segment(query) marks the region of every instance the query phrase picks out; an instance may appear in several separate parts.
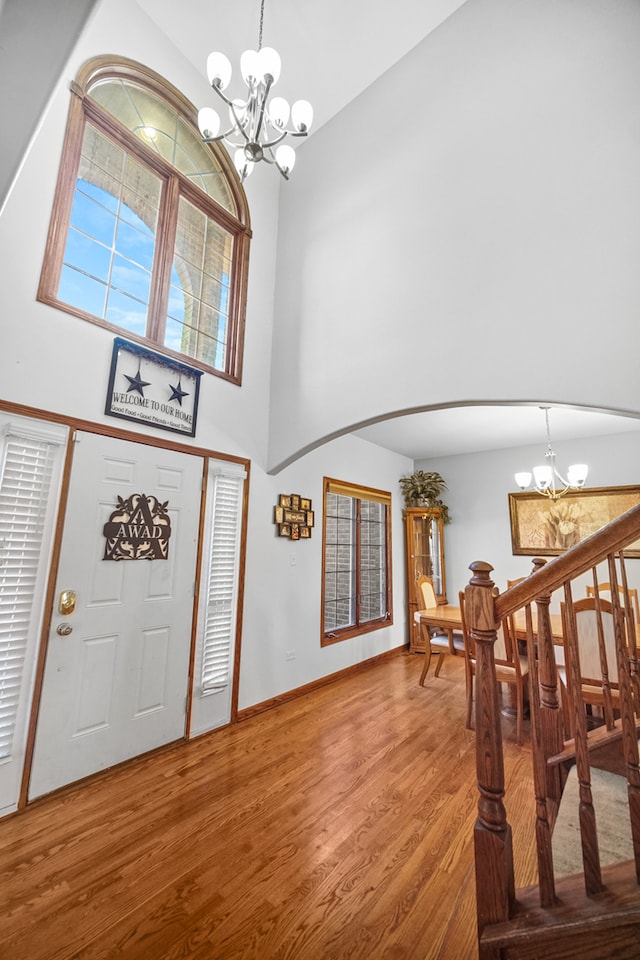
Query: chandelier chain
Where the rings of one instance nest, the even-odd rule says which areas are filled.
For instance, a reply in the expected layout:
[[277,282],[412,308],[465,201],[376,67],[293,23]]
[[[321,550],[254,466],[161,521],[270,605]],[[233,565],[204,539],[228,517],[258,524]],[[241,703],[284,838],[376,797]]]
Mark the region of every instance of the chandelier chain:
[[264,13],[264,0],[261,0],[260,17],[259,30],[258,51],[262,50],[263,25]]

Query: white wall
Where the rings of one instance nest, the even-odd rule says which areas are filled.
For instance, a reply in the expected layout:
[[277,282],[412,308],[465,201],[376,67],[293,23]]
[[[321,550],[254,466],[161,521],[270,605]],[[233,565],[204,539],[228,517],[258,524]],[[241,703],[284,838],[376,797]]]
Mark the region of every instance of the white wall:
[[[416,469],[437,470],[446,479],[448,490],[443,498],[450,509],[452,522],[445,527],[445,546],[448,601],[457,605],[459,592],[470,580],[469,563],[478,560],[488,561],[494,568],[492,578],[501,591],[506,589],[506,580],[528,575],[531,571],[531,558],[512,554],[508,493],[517,491],[513,474],[518,470],[529,469],[543,460],[544,448],[540,445],[477,454],[416,461]],[[555,445],[558,467],[561,473],[572,462],[586,462],[590,469],[587,487],[634,485],[640,483],[640,432],[574,440]],[[640,560],[628,560],[629,586],[640,588]],[[553,595],[552,610],[559,612],[560,596]]]
[[[241,388],[205,373],[202,377],[196,438],[180,438],[180,442],[250,459],[251,471],[240,705],[245,708],[404,643],[405,637],[400,501],[394,501],[396,623],[385,629],[320,650],[319,624],[322,497],[322,476],[327,475],[398,493],[397,479],[411,468],[411,462],[360,440],[343,438],[273,478],[265,474],[271,382],[270,373],[278,204],[281,179],[262,164],[246,184],[253,234],[250,262],[243,381]],[[211,98],[205,75],[192,67],[136,5],[124,0],[102,0],[71,56],[51,96],[45,115],[0,219],[0,255],[4,278],[0,288],[2,347],[0,354],[0,399],[145,435],[177,439],[145,425],[113,420],[104,413],[114,334],[35,301],[70,101],[69,84],[86,58],[108,52],[138,60],[166,77],[197,106]],[[317,524],[311,542],[290,544],[274,536],[273,509],[280,492],[298,492],[313,499]],[[284,651],[295,650],[295,660],[284,662]],[[305,357],[302,365],[309,370],[312,358]]]
[[273,470],[319,439],[388,412],[473,400],[559,402],[639,413],[635,350],[621,347],[638,343],[640,227],[640,5],[634,0],[577,3],[573,0],[471,0],[300,148],[295,174],[282,197],[273,371],[279,386],[272,405],[269,462]]
[[0,127],[0,211],[62,67],[84,25],[98,0],[56,0],[55,4],[47,0],[0,0],[0,89],[3,95],[2,120]]
[[[114,421],[103,413],[114,334],[35,301],[53,199],[70,98],[69,85],[81,64],[90,57],[109,52],[137,60],[165,76],[195,104],[205,102],[210,93],[205,75],[196,72],[138,7],[123,0],[103,0],[63,71],[39,131],[0,219],[0,248],[5,278],[11,279],[0,288],[0,305],[3,322],[3,346],[1,391],[3,398],[114,425]],[[229,453],[254,457],[263,465],[266,455],[275,256],[273,238],[277,229],[278,180],[260,169],[247,187],[254,235],[251,252],[245,343],[244,383],[241,388],[213,376],[202,377],[196,444]],[[132,424],[129,429],[149,432]]]
[[[344,437],[332,442],[303,458],[274,478],[261,472],[252,479],[252,501],[250,514],[245,589],[245,620],[243,635],[240,708],[259,702],[384,652],[407,642],[405,574],[403,556],[402,498],[398,482],[400,477],[413,469],[412,461],[358,438]],[[322,560],[322,488],[325,476],[392,492],[393,579],[394,621],[392,626],[320,648],[320,599]],[[272,511],[280,493],[296,493],[312,499],[316,524],[311,540],[294,542],[276,536]],[[295,651],[295,660],[285,661],[286,651]]]

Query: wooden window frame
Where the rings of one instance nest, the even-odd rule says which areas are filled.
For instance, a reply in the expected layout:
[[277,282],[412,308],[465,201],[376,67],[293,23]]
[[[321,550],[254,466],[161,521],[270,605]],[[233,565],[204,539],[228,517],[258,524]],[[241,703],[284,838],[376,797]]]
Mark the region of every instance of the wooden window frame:
[[[345,482],[325,477],[323,483],[323,524],[322,557],[321,618],[321,647],[353,637],[363,635],[393,624],[392,569],[391,493],[373,488]],[[324,616],[325,607],[327,522],[326,497],[330,492],[356,500],[356,541],[354,545],[354,553],[356,588],[356,612],[355,623],[346,627],[325,631]],[[360,585],[361,581],[360,550],[360,504],[363,499],[382,504],[386,507],[385,528],[385,563],[386,583],[385,616],[360,623]]]
[[[156,153],[146,148],[142,141],[91,98],[90,92],[96,82],[107,79],[125,80],[146,89],[172,109],[199,137],[196,109],[178,90],[157,74],[140,64],[122,58],[100,57],[85,63],[71,87],[72,96],[37,298],[41,302],[107,329],[130,340],[163,352],[202,370],[237,384],[241,385],[250,239],[252,235],[247,200],[236,170],[228,154],[220,144],[208,144],[223,172],[237,210],[236,218],[211,197],[196,187],[186,176]],[[90,123],[163,181],[158,221],[147,325],[147,336],[138,335],[59,299],[58,292],[86,123]],[[157,339],[165,330],[171,268],[174,251],[178,203],[181,196],[195,205],[233,236],[233,252],[225,370],[220,370],[194,357],[173,350]]]

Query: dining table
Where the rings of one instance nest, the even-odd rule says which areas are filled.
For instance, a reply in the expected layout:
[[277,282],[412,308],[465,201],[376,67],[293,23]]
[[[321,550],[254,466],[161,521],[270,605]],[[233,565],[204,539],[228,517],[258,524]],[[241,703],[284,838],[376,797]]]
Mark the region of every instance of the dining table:
[[[423,624],[426,628],[433,627],[443,630],[448,636],[450,653],[455,654],[457,651],[454,645],[454,633],[462,633],[462,617],[460,607],[455,605],[446,604],[416,611],[414,618],[416,623]],[[552,638],[552,642],[555,647],[564,647],[564,640],[561,614],[549,613]],[[525,609],[517,610],[514,616],[515,633],[518,640],[525,642],[527,638]],[[502,713],[506,716],[511,717],[515,716],[515,707],[513,703],[503,706]],[[537,611],[532,608],[532,624],[535,638],[537,635]],[[640,624],[635,624],[638,655],[640,655]],[[558,652],[558,663],[564,663],[564,653]]]
[[[454,645],[454,633],[461,633],[463,629],[461,611],[459,606],[447,604],[419,610],[414,614],[415,622],[423,625],[427,628],[431,627],[438,628],[448,635],[450,653],[454,654],[457,652]],[[560,614],[550,614],[553,646],[563,646],[562,618]],[[526,614],[524,609],[515,612],[514,621],[517,640],[526,641]],[[516,714],[515,703],[511,702],[503,707],[502,712],[506,717],[513,718]],[[532,610],[534,635],[537,629],[537,612]]]
[[[455,605],[446,604],[416,611],[414,618],[417,623],[422,623],[428,627],[438,628],[446,632],[449,639],[451,653],[455,652],[453,645],[453,636],[455,632],[462,633],[462,617],[460,607]],[[561,647],[564,643],[561,615],[550,613],[550,621],[553,644]],[[516,612],[514,619],[516,635],[519,640],[526,640],[526,617],[524,609]],[[537,612],[532,610],[534,634],[537,632]]]
[[[446,604],[416,611],[414,618],[416,623],[421,623],[427,627],[435,627],[445,631],[449,639],[451,654],[456,652],[453,643],[453,633],[462,633],[462,617],[460,607],[455,605]],[[549,613],[553,645],[560,647],[564,646],[562,616],[558,613]],[[526,617],[525,610],[521,609],[515,613],[514,621],[517,640],[526,641]],[[640,623],[635,623],[636,642],[637,650],[640,655]],[[533,608],[532,613],[534,635],[537,635],[537,611]]]

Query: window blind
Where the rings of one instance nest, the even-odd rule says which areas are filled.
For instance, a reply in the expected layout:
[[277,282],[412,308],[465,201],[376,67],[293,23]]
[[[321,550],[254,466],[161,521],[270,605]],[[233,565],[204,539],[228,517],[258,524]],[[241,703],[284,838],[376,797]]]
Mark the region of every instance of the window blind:
[[241,516],[241,503],[244,475],[220,475],[214,478],[212,529],[207,588],[207,597],[202,656],[201,688],[203,693],[219,690],[227,686],[230,681],[230,670],[235,632],[239,551],[239,536]]
[[33,609],[54,460],[55,445],[41,439],[8,435],[5,439],[0,480],[0,759],[11,757],[22,685],[26,652]]

